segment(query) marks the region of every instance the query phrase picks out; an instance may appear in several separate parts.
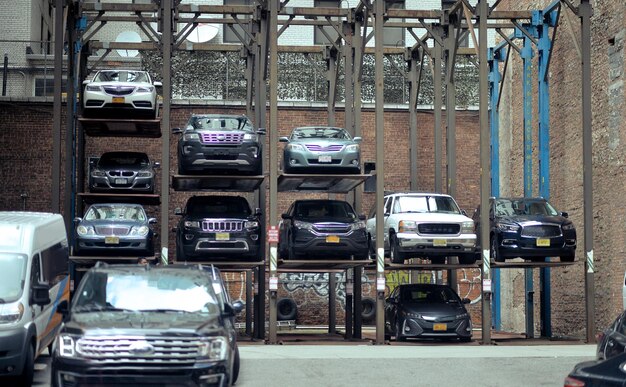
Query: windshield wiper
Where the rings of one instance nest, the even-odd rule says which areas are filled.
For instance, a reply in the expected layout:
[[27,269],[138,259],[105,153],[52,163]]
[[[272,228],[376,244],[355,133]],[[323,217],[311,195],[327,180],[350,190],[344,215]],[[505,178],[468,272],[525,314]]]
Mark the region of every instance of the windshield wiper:
[[173,309],[144,309],[140,311],[142,312],[146,312],[165,313],[172,313],[170,312],[179,313],[193,313],[185,310]]
[[103,311],[126,312],[136,312],[136,310],[119,308],[114,307],[110,305],[88,304],[87,305],[81,306],[77,306],[74,311],[77,312],[90,312]]

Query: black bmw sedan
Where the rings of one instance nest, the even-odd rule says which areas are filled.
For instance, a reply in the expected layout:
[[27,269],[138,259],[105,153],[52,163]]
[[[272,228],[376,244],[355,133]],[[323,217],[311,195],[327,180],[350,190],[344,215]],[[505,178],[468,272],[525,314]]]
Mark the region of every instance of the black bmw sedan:
[[457,338],[463,341],[470,341],[472,336],[472,324],[470,316],[464,305],[470,302],[468,298],[461,299],[451,287],[446,285],[426,284],[397,285],[386,300],[385,311],[385,338],[390,339],[393,335],[397,341],[402,341],[408,338],[429,338],[442,339]]

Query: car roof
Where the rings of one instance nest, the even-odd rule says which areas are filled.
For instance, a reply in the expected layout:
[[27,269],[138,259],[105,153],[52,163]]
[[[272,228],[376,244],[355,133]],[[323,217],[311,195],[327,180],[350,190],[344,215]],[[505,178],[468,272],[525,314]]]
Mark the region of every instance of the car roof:
[[394,193],[389,193],[384,195],[385,197],[398,196],[436,196],[447,197],[451,197],[451,195],[441,193],[425,192],[392,192]]

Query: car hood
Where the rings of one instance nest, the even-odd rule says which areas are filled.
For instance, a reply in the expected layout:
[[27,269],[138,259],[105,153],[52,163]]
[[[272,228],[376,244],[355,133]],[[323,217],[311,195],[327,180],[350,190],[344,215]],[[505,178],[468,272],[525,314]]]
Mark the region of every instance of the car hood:
[[357,222],[359,220],[356,220],[349,218],[323,217],[319,218],[299,217],[293,219],[296,220],[308,223],[324,225],[349,225]]
[[66,322],[64,330],[69,333],[83,333],[96,331],[102,334],[110,333],[121,334],[147,330],[156,331],[193,333],[200,330],[209,331],[221,329],[219,316],[202,314],[166,312],[105,312],[72,313],[70,321]]
[[352,140],[330,139],[314,139],[316,138],[310,139],[303,138],[301,139],[296,139],[290,140],[290,143],[304,144],[311,145],[327,146],[332,145],[345,145],[356,144],[356,142]]
[[151,83],[147,82],[91,82],[87,84],[90,85],[94,86],[111,87],[136,87],[134,88],[141,87],[148,87],[153,86]]
[[535,223],[546,223],[559,224],[568,223],[567,219],[561,216],[530,215],[517,215],[515,216],[511,216],[501,217],[497,218],[498,221],[508,223],[516,223],[520,224]]
[[426,316],[435,317],[442,317],[455,316],[460,314],[467,313],[462,304],[458,303],[435,303],[431,304],[423,303],[408,303],[404,302],[400,307],[403,311],[411,313],[418,313]]
[[84,220],[80,223],[83,225],[90,225],[96,227],[108,227],[112,226],[119,227],[128,227],[146,225],[149,223],[142,221],[122,219],[107,220],[103,219],[95,219],[93,220]]
[[394,214],[394,218],[395,217],[402,220],[411,220],[420,222],[439,223],[459,223],[463,222],[472,221],[471,219],[464,215],[460,214],[446,213],[440,212],[435,213],[415,212],[406,212],[402,213]]
[[127,165],[107,164],[98,164],[96,168],[96,169],[107,170],[116,170],[133,171],[137,172],[147,170],[151,170],[150,166],[135,165],[131,164]]

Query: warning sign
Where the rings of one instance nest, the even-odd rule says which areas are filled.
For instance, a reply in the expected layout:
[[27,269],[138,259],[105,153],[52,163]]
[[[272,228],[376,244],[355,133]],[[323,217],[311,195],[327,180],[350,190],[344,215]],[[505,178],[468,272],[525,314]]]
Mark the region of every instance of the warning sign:
[[279,241],[279,235],[278,228],[275,226],[270,226],[270,228],[268,231],[267,237],[268,243],[278,243]]

